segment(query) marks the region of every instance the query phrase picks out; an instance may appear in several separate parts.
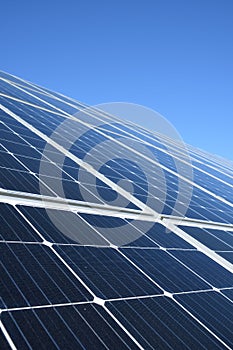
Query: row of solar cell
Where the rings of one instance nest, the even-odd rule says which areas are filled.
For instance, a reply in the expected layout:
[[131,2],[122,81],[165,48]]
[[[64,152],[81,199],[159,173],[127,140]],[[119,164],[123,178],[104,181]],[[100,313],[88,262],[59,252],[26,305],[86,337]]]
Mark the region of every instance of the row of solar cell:
[[163,294],[161,289],[144,275],[120,254],[115,249],[105,248],[82,247],[67,245],[65,246],[56,246],[55,248],[58,253],[81,278],[86,284],[93,291],[96,296],[105,299],[112,298],[116,298],[145,295]]
[[[71,98],[62,95],[62,96],[58,93],[47,89],[43,87],[43,88],[37,85],[32,83],[19,80],[15,80],[9,79],[16,85],[21,87],[26,91],[27,91],[31,92],[34,96],[42,98],[49,98],[45,100],[47,101],[51,101],[51,104],[59,105],[60,102],[62,107],[63,106],[68,106],[67,103],[76,106],[74,107],[76,111],[76,109],[85,108],[83,104],[76,101]],[[59,102],[60,98],[62,101]]]
[[[28,108],[28,113],[30,110],[30,121],[33,121],[32,125],[38,127],[39,127],[40,130],[45,131],[47,131],[44,133],[48,134],[47,127],[47,126],[45,127],[44,123],[43,123],[43,119],[39,121],[38,120],[38,111],[34,111],[34,113],[37,113],[37,116],[36,121],[31,115],[33,111],[32,107]],[[28,121],[29,115],[25,116],[24,114],[24,119]],[[102,141],[101,140],[101,136],[100,135],[96,135],[98,136],[98,142]],[[49,120],[54,120],[54,116],[50,116]],[[83,144],[80,145],[81,140],[79,140],[79,149],[81,146],[81,150]],[[54,122],[53,121],[51,126],[53,131],[54,127]],[[43,113],[40,113],[40,120],[41,118]],[[48,122],[48,117],[47,119],[46,117],[47,122],[46,125],[47,125]],[[42,123],[43,125],[43,128],[40,124]],[[88,145],[89,148],[92,145]],[[56,115],[56,119],[58,119],[57,117]],[[21,115],[22,117],[22,112]],[[47,117],[47,113],[46,116]],[[57,120],[56,121],[57,123]]]
[[[187,300],[193,304],[192,312],[202,319],[205,326],[220,337],[228,346],[232,346],[231,329],[231,323],[229,318],[232,305],[216,293],[196,293],[192,295],[184,295],[177,297],[175,302],[165,297],[159,297],[147,299],[139,299],[109,302],[105,305],[113,314],[135,338],[143,348],[154,349],[154,345],[160,348],[187,349],[193,348],[204,349],[208,348],[215,349],[223,349],[223,344],[215,336],[208,331],[179,305],[185,304],[186,308]],[[33,348],[39,344],[41,348],[55,347],[64,348],[72,347],[78,349],[91,349],[95,347],[130,349],[138,348],[126,334],[101,306],[90,304],[83,304],[74,306],[67,306],[44,309],[4,312],[2,319],[12,338],[22,349]],[[211,303],[217,304],[217,308],[210,310],[213,314],[213,322],[210,326],[210,320],[202,308],[206,305]],[[58,333],[55,328],[50,326],[50,319],[60,329]],[[226,312],[223,318],[220,312],[221,304]]]
[[[76,302],[87,300],[92,300],[92,296],[83,285],[83,281],[97,297],[108,299],[137,296],[163,294],[163,289],[167,292],[174,293],[208,290],[213,287],[220,288],[232,287],[232,274],[201,253],[194,251],[177,251],[167,252],[156,249],[141,249],[133,248],[123,249],[119,252],[111,248],[84,247],[68,245],[54,246],[58,256],[49,248],[40,244],[13,244],[1,243],[1,299],[2,303],[1,308],[7,308]],[[58,257],[59,255],[81,279],[81,284]]]
[[233,176],[231,176],[225,172],[212,167],[211,168],[206,165],[207,164],[194,162],[192,163],[200,169],[226,182],[231,185],[233,185]]
[[214,167],[217,170],[221,172],[222,171],[227,174],[231,176],[233,175],[232,167],[227,165],[224,165],[223,162],[219,161],[216,156],[216,158],[214,158],[206,155],[196,154],[196,152],[190,151],[192,158],[196,159],[202,163],[203,163],[210,166],[210,167]]
[[126,333],[101,306],[90,304],[82,304],[74,306],[53,307],[18,311],[3,312],[2,317],[3,322],[13,341],[20,349],[25,350],[29,348],[52,349],[98,349],[133,349],[139,349]]
[[4,241],[13,241],[38,242],[42,242],[42,240],[38,234],[34,230],[13,206],[4,203],[0,203],[0,239]]
[[192,208],[188,208],[186,211],[186,215],[184,215],[188,218],[199,220],[215,222],[228,224],[232,223],[232,214],[230,214],[222,213],[217,210],[218,211],[214,212],[210,209],[197,207],[193,206]]
[[196,187],[193,187],[192,194],[192,198],[190,202],[189,207],[187,211],[186,216],[191,218],[202,219],[210,221],[223,222],[228,223],[232,223],[232,215],[228,215],[229,211],[231,214],[231,207],[227,204],[220,200]]
[[[42,238],[39,234],[43,236],[47,241],[57,243],[78,243],[77,239],[84,240],[85,238],[85,243],[90,245],[94,242],[98,245],[109,245],[107,241],[103,238],[104,230],[101,228],[114,228],[119,227],[119,231],[124,236],[122,227],[126,227],[125,235],[130,230],[135,231],[135,239],[126,246],[151,247],[157,247],[187,249],[193,249],[193,247],[160,224],[154,224],[149,228],[147,232],[142,232],[146,222],[140,221],[128,221],[118,218],[114,218],[88,214],[84,214],[78,215],[69,211],[59,211],[51,209],[36,208],[23,206],[18,206],[19,212],[9,204],[0,203],[1,214],[0,218],[1,236],[1,240],[7,241],[41,242]],[[68,227],[64,224],[70,221],[70,230],[77,231],[77,237],[73,237],[73,241],[69,236]],[[50,219],[56,217],[56,223],[60,225],[60,230]],[[28,224],[27,220],[37,229],[36,233],[32,226]],[[24,214],[26,221],[19,213]],[[67,235],[63,234],[67,231]]]
[[195,169],[194,172],[194,182],[206,189],[217,195],[221,192],[221,197],[233,203],[233,187],[229,184],[225,184],[218,180],[213,178],[210,176],[199,171]]
[[[14,153],[22,153],[27,155],[32,156],[35,158],[39,158],[40,156],[39,152],[38,152],[34,149],[30,147],[27,146],[29,146],[26,142],[22,143],[23,142],[22,140],[18,138],[18,140],[23,144],[16,144],[5,141],[5,147]],[[29,160],[26,158],[20,158],[19,156],[19,161],[20,159],[25,165],[25,161],[27,163],[26,166],[30,166],[29,165],[30,162],[31,166],[30,170],[34,172],[36,170],[34,165],[32,169],[32,164],[36,164],[34,163],[37,162],[37,171],[40,165],[39,161],[35,161]],[[168,193],[170,190],[171,194],[174,194],[174,188],[170,189],[168,187]],[[164,213],[168,214],[172,211],[169,209],[168,211],[164,211]],[[76,195],[76,199],[82,200],[82,198],[81,197]],[[73,170],[76,176],[77,176],[77,170],[75,169]],[[165,174],[169,177],[171,177],[171,175],[169,174]],[[171,199],[171,197],[169,198],[169,192],[167,198],[168,199]],[[71,185],[71,183],[67,181],[67,184]],[[217,220],[214,216],[214,220],[220,221],[222,220]],[[209,213],[205,215],[208,218]],[[66,185],[67,189],[67,193],[68,192],[68,188]],[[108,167],[108,173],[110,169]],[[69,192],[73,193],[73,190]],[[200,203],[200,198],[198,200]],[[203,211],[202,209],[202,215],[203,213],[204,209]],[[67,169],[65,170],[69,170],[71,169]],[[116,172],[114,175],[116,176]],[[38,192],[39,191],[35,192],[38,193]],[[69,197],[72,198],[72,197],[73,196]]]
[[[173,192],[174,193],[173,189],[172,188],[171,193]],[[79,197],[75,197],[79,199],[81,198]],[[165,212],[168,213],[169,213],[169,211]],[[14,151],[14,150],[13,149],[13,151]]]
[[[31,193],[40,194],[39,181],[34,175],[27,172],[9,169],[2,169],[1,167],[1,174],[0,187],[7,190],[19,191],[24,192]],[[48,192],[50,196],[54,195],[49,189],[45,190]]]
[[223,231],[224,230],[208,229],[204,229],[196,227],[190,227],[180,226],[180,228],[184,230],[188,233],[193,237],[207,246],[211,249],[214,250],[222,251],[226,250],[230,251],[231,249],[233,252],[233,232]]
[[51,135],[52,131],[55,130],[58,125],[65,120],[65,118],[56,114],[56,117],[54,117],[54,114],[40,110],[32,106],[23,105],[21,102],[13,101],[10,100],[6,98],[0,96],[0,100],[3,106],[7,108],[12,112],[21,118],[26,122],[30,123],[33,127],[37,128],[38,130],[42,132],[46,135]]
[[[4,81],[0,79],[0,85],[1,93],[7,95],[9,96],[9,100],[12,101],[14,100],[10,97],[12,97],[16,99],[21,100],[26,102],[25,107],[27,106],[27,103],[32,104],[37,106],[37,105],[41,108],[45,108],[57,111],[58,107],[53,106],[47,104],[40,99],[46,100],[44,99],[46,99],[45,95],[36,98],[36,95],[39,95],[31,91],[24,91],[24,88],[19,86],[15,86]],[[73,113],[75,113],[75,109],[73,109]],[[7,98],[7,96],[3,97]]]
[[[5,153],[0,154],[5,157],[5,166],[9,165],[16,170],[23,170],[18,176],[17,180],[16,171],[12,171],[11,175],[7,168],[3,170],[2,175],[1,187],[8,189],[17,190],[17,188],[22,191],[35,193],[39,193],[39,185],[34,185],[39,180],[35,177],[34,179],[32,174],[26,174],[28,169],[32,172],[39,173],[41,153],[21,137],[18,136],[12,132],[8,134],[13,136],[13,140],[18,142],[12,142],[8,140],[1,139],[3,149],[7,150],[15,155],[15,159],[12,155]],[[48,162],[46,168],[48,172],[57,173],[59,169],[54,165]],[[72,198],[73,188],[70,188],[72,184],[71,181],[65,181],[67,179],[64,179],[64,182],[67,192],[70,191],[70,198]],[[56,159],[59,160],[59,152],[54,149],[51,146],[47,155],[51,156],[51,149],[55,155],[56,153]],[[32,183],[28,185],[27,177],[32,179]],[[81,194],[79,197],[76,192],[76,199],[82,200]],[[7,158],[11,158],[10,165]],[[25,165],[26,169],[22,167],[22,164]],[[73,180],[67,175],[69,179],[67,180]],[[21,155],[26,156],[28,157],[21,157]],[[3,167],[4,165],[4,161],[2,161]],[[18,159],[21,163],[17,162]],[[51,194],[51,190],[50,192],[47,194]],[[6,176],[3,175],[6,173]]]

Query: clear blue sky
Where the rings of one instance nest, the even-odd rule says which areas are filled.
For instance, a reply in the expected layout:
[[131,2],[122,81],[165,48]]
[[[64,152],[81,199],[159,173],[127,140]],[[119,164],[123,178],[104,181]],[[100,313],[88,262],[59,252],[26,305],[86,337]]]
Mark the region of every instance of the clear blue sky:
[[[193,145],[233,160],[233,0],[131,0],[105,1],[101,0],[83,1],[76,0],[56,1],[7,0],[1,2],[1,19],[0,24],[1,34],[0,69],[22,77],[36,83],[71,96],[88,104],[95,104],[114,101],[123,101],[141,104],[156,110],[166,117],[177,129],[185,141]],[[153,127],[148,120],[146,127]]]

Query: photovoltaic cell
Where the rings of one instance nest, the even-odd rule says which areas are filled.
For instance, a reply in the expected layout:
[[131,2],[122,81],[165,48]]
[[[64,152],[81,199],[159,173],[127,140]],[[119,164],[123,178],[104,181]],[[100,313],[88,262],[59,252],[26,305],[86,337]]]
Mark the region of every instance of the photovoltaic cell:
[[233,233],[225,231],[220,230],[208,229],[203,229],[195,227],[185,227],[181,226],[182,229],[196,239],[204,244],[211,249],[214,250],[222,251],[227,250],[232,250],[233,252]]
[[36,242],[41,242],[42,240],[32,227],[27,223],[13,206],[4,203],[0,203],[0,240],[5,241],[13,241]]
[[2,331],[0,329],[0,340],[1,348],[4,350],[10,350],[11,348],[9,344]]
[[103,248],[68,246],[57,246],[56,249],[60,254],[73,269],[95,293],[99,298],[108,299],[133,296],[139,296],[144,294],[144,293],[153,295],[162,293],[162,290],[160,289],[139,271],[118,252],[114,249],[108,248]]
[[203,281],[193,273],[176,260],[167,252],[161,250],[151,249],[139,249],[133,248],[131,249],[122,249],[123,253],[150,277],[156,282],[165,290],[172,293],[180,292],[184,292],[193,290],[208,289],[209,285]]
[[1,243],[1,297],[4,304],[8,308],[48,304],[67,303],[77,301],[90,300],[93,298],[89,293],[64,265],[51,250],[44,246],[40,245],[11,244]]
[[233,340],[232,327],[233,327],[232,320],[233,304],[217,292],[208,292],[206,293],[195,293],[187,295],[181,295],[175,296],[176,301],[177,300],[193,314],[201,321],[205,323],[210,330],[214,332],[218,336],[232,349],[233,344]]
[[[44,238],[50,242],[57,243],[77,243],[74,236],[74,240],[69,236],[69,232],[67,230],[67,236],[64,235],[59,229],[51,220],[47,213],[52,216],[58,212],[50,209],[46,211],[44,208],[39,208],[27,207],[19,206],[20,211],[24,215],[26,219],[30,221],[37,230],[37,231],[41,233]],[[59,211],[59,215],[57,215],[56,214],[56,219],[59,216],[60,220],[59,221],[61,228],[66,229],[63,225],[64,219],[68,220],[67,219],[67,214],[71,224],[74,221],[72,228],[77,231],[77,237],[85,239],[86,243],[90,244],[94,241],[98,245],[106,245],[107,241],[99,235],[97,231],[95,231],[93,227],[89,225],[78,215],[74,213],[70,212]]]
[[198,275],[214,287],[218,288],[231,287],[233,283],[233,275],[217,263],[202,253],[197,251],[180,251],[177,250],[170,253],[178,259]]
[[144,349],[153,349],[157,347],[159,349],[204,349],[208,348],[215,349],[221,349],[222,345],[219,341],[209,334],[207,334],[199,324],[187,313],[180,307],[171,300],[165,297],[157,297],[153,298],[136,300],[119,301],[108,303],[107,306],[114,314],[126,327],[142,345]]

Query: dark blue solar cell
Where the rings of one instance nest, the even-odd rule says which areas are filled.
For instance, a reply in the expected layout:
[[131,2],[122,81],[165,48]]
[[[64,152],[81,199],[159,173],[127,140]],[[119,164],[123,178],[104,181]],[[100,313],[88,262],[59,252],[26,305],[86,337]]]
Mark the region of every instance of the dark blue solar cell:
[[229,287],[233,285],[233,275],[219,264],[202,253],[197,251],[177,251],[173,250],[175,251],[171,251],[171,254],[177,258],[188,267],[197,274],[204,279],[213,286],[218,288]]
[[72,153],[77,155],[82,159],[86,154],[90,152],[92,148],[93,148],[102,142],[106,141],[107,139],[106,137],[98,133],[97,133],[95,129],[90,129],[82,134],[72,145],[69,150]]
[[153,226],[148,232],[144,232],[146,235],[152,239],[158,244],[163,247],[167,248],[171,248],[194,249],[194,247],[192,246],[184,240],[172,232],[164,226],[160,224],[157,223],[153,225]]
[[228,345],[229,349],[233,347],[233,336],[232,332],[233,326],[233,321],[232,317],[233,311],[233,303],[227,299],[219,293],[215,292],[211,292],[207,293],[197,293],[177,295],[176,294],[175,299],[180,303],[190,312],[202,322],[215,334]]
[[[197,227],[180,226],[180,228],[199,241],[208,247],[213,250],[229,250],[232,248],[228,244],[224,242],[224,238],[223,240],[218,238],[214,235],[211,234],[211,230],[209,229],[204,229]],[[232,241],[233,243],[233,239],[232,237]]]
[[125,246],[130,247],[153,247],[155,248],[160,246],[154,241],[143,234],[141,237],[129,243],[125,244]]
[[4,335],[1,329],[0,332],[0,339],[1,349],[4,350],[10,350],[11,348]]
[[227,211],[223,211],[222,207],[221,210],[213,210],[215,209],[211,210],[218,215],[220,222],[224,223],[228,223],[232,224],[233,222],[232,212],[230,211],[229,207],[225,210]]
[[121,249],[122,252],[133,262],[140,268],[160,286],[160,287],[169,292],[181,292],[194,290],[209,289],[211,285],[209,285],[203,281],[193,273],[176,260],[170,256],[167,252],[155,249],[142,249],[133,248],[129,249]]
[[12,155],[6,152],[0,152],[0,167],[3,168],[13,169],[21,171],[26,171],[26,168],[18,162],[16,158]]
[[158,294],[162,294],[162,290],[160,289],[140,272],[121,255],[115,249],[107,248],[81,247],[74,246],[57,246],[56,249],[59,253],[72,268],[94,292],[99,298],[116,298],[134,296],[138,296],[146,294],[150,295]]
[[0,268],[0,273],[1,277],[0,286],[2,300],[8,308],[13,307],[18,307],[34,305],[39,305],[55,303],[64,303],[92,299],[92,297],[89,293],[83,286],[48,247],[36,244],[11,244],[1,243]]
[[10,169],[1,169],[1,172],[0,187],[6,189],[25,192],[30,193],[40,194],[39,185],[39,180],[33,175],[29,173]]
[[186,213],[187,217],[210,221],[226,223],[232,223],[232,216],[225,213],[231,211],[231,208],[227,204],[216,198],[206,193],[201,190],[194,187],[192,192],[193,192],[192,198],[188,209]]
[[18,155],[16,156],[19,161],[32,172],[35,173],[39,174],[40,168],[41,160],[39,159],[28,157]]
[[[94,194],[92,190],[92,186],[84,185],[83,186],[72,180],[71,181],[63,179],[62,184],[64,192],[66,198],[72,199],[80,201],[86,201],[90,203],[96,203],[103,204],[103,200],[111,202],[112,198],[112,190],[106,189],[105,190],[104,197],[101,197],[100,193],[99,192],[99,196]],[[56,190],[56,187],[50,186]],[[96,187],[94,187],[95,191]],[[57,180],[60,181],[60,179]]]
[[97,180],[97,184],[96,188],[101,198],[106,201],[110,202],[116,200],[118,196],[118,193],[110,187],[106,185],[104,186],[106,187],[102,187],[98,185],[98,178]]
[[112,228],[119,227],[127,225],[127,221],[123,220],[125,219],[118,218],[99,215],[84,214],[80,214],[80,216],[94,227]]
[[[93,244],[93,243],[101,245],[108,245],[107,241],[100,237],[97,232],[77,215],[69,211],[68,212],[49,209],[19,206],[19,209],[47,241],[59,243],[79,243],[80,238],[85,241],[86,244]],[[67,222],[69,222],[69,229],[72,230],[72,233],[77,231],[77,236],[72,239],[69,231],[67,227]],[[52,219],[56,218],[56,220]]]
[[2,315],[2,320],[12,339],[20,349],[25,350],[29,348],[34,349],[39,347],[41,349],[74,349],[81,350],[85,349],[89,350],[96,349],[130,349],[134,350],[139,349],[126,333],[112,318],[104,309],[97,305],[89,304],[81,304],[74,306],[70,306],[43,308],[32,310],[28,310],[5,312]]
[[173,157],[160,150],[150,146],[147,146],[147,147],[150,151],[153,156],[151,158],[155,160],[160,164],[163,165],[176,172],[177,170],[177,168],[174,160]]
[[154,298],[136,299],[133,300],[108,302],[106,305],[110,311],[114,314],[126,328],[135,338],[139,342],[143,349],[201,349],[223,349],[222,344],[212,335],[204,330],[204,328],[179,306],[173,301],[165,297],[158,297]]
[[19,136],[14,133],[9,129],[8,130],[4,131],[6,130],[0,130],[1,141],[2,140],[7,140],[13,142],[19,142],[20,139]]
[[0,206],[0,239],[7,241],[23,241],[27,242],[29,241],[36,242],[40,242],[43,240],[39,236],[33,229],[24,219],[13,206],[7,204],[1,203]]
[[1,141],[2,145],[10,152],[14,153],[16,155],[22,155],[34,158],[40,159],[41,157],[41,153],[34,148],[29,145],[21,140],[20,143],[16,143],[8,141],[2,140]]

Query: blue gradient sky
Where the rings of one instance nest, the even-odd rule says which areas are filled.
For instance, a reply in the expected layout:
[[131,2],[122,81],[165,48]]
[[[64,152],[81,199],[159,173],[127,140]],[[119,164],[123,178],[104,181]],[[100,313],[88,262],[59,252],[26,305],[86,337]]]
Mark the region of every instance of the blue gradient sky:
[[[76,0],[56,1],[9,0],[1,2],[1,42],[0,69],[22,77],[36,83],[71,96],[88,104],[95,104],[114,101],[123,101],[141,104],[156,110],[168,119],[178,130],[185,142],[233,160],[233,1],[229,0],[156,0],[134,1],[130,0],[106,1],[80,1]],[[156,128],[151,119],[144,122],[148,128]]]

